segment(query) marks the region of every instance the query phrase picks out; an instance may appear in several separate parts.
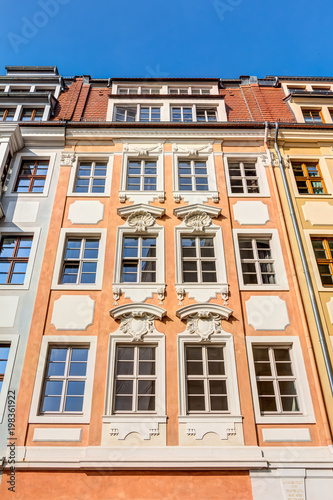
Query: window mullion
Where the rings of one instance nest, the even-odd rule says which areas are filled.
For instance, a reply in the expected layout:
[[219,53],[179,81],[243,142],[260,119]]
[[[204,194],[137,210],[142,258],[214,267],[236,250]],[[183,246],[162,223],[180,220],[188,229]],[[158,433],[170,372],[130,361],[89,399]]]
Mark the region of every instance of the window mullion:
[[65,396],[67,393],[67,386],[69,374],[69,369],[71,356],[72,350],[71,348],[68,348],[67,351],[66,361],[64,373],[64,376],[62,377],[63,383],[60,406],[60,411],[63,412],[65,411]]
[[133,394],[132,411],[136,412],[137,410],[138,412],[138,382],[139,384],[138,378],[139,380],[138,373],[138,364],[139,366],[138,360],[139,354],[139,350],[138,346],[134,346],[134,368],[133,375],[134,373],[133,386]]
[[200,238],[198,235],[196,238],[196,249],[197,269],[198,283],[202,283],[202,264],[200,252]]
[[142,259],[142,238],[140,235],[138,238],[138,261],[137,280],[138,280],[137,282],[141,283],[142,279],[141,275]]
[[269,350],[269,353],[271,368],[273,379],[273,383],[275,395],[275,399],[278,413],[282,413],[282,409],[280,393],[279,388],[277,370],[275,358],[274,349],[272,346]]
[[208,369],[208,363],[207,346],[203,346],[202,351],[203,349],[203,366],[204,382],[204,386],[205,406],[205,411],[209,412],[211,411],[210,404],[209,390]]

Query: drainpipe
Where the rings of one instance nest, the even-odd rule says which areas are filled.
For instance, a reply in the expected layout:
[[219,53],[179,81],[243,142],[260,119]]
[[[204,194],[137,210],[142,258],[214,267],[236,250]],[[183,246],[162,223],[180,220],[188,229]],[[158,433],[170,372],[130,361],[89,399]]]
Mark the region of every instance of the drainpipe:
[[274,145],[279,161],[279,166],[286,194],[292,222],[296,237],[297,243],[301,258],[302,265],[309,293],[311,303],[319,336],[319,340],[321,345],[326,369],[332,394],[333,394],[333,377],[332,368],[329,356],[326,342],[322,325],[316,300],[305,255],[303,244],[298,226],[290,192],[285,173],[280,152],[277,141],[278,140],[279,124],[275,123],[275,140]]

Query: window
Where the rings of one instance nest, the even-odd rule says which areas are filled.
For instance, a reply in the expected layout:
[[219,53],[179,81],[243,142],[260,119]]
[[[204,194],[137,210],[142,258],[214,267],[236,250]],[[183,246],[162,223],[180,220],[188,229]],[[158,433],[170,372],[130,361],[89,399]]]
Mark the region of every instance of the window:
[[141,94],[160,94],[160,89],[158,88],[150,87],[152,88],[144,87],[141,90]]
[[191,237],[184,236],[181,238],[182,254],[182,279],[184,283],[213,283],[217,282],[216,265],[216,260],[214,244],[214,237],[199,237],[201,236]]
[[232,193],[243,193],[252,194],[260,192],[259,185],[259,178],[257,174],[256,165],[254,162],[229,162],[229,171],[231,190]]
[[8,360],[9,356],[10,346],[10,344],[6,344],[2,343],[0,345],[0,394],[2,388]]
[[180,94],[187,94],[189,93],[189,89],[187,88],[169,88],[169,94],[179,95]]
[[5,185],[6,179],[10,165],[12,158],[12,156],[9,151],[6,159],[3,170],[0,180],[0,190],[3,189]]
[[96,277],[99,248],[99,239],[86,238],[67,238],[66,243],[63,268],[60,284],[94,284],[96,281]]
[[306,87],[302,86],[303,87],[292,86],[288,86],[288,91],[291,93],[301,91],[305,91],[306,89]]
[[107,167],[106,162],[84,161],[86,162],[81,161],[79,165],[78,175],[76,181],[75,192],[84,193],[104,193],[105,189],[106,178],[107,172]]
[[134,122],[136,121],[137,107],[125,107],[117,106],[115,110],[115,121],[118,122]]
[[276,277],[275,273],[274,260],[272,256],[271,244],[271,240],[267,238],[239,238],[239,244],[242,272],[244,285],[276,284]]
[[192,160],[191,161],[179,160],[178,165],[179,187],[179,191],[208,191],[208,179],[207,166],[206,161],[202,161]]
[[160,107],[144,106],[140,106],[140,121],[143,122],[159,122],[160,120]]
[[261,415],[276,413],[282,414],[287,413],[299,412],[300,408],[297,394],[296,381],[291,356],[291,348],[287,346],[253,346],[253,355],[259,404]]
[[127,182],[126,189],[133,191],[155,191],[157,188],[157,162],[154,160],[128,160]]
[[193,121],[192,116],[192,107],[172,107],[171,110],[171,120],[174,122],[191,122]]
[[16,192],[21,192],[42,193],[44,189],[49,163],[47,160],[36,160],[32,159],[30,160],[23,160],[20,169],[15,189]]
[[131,94],[138,94],[138,88],[136,87],[118,87],[118,94],[126,95]]
[[36,108],[24,108],[21,115],[21,121],[41,121],[43,117],[44,110],[40,108],[34,109]]
[[0,108],[0,121],[13,121],[14,119],[15,112],[15,108]]
[[24,283],[33,238],[30,236],[11,236],[7,235],[2,237],[0,243],[0,284],[14,284],[19,285]]
[[25,87],[11,86],[10,88],[10,92],[13,93],[17,93],[30,92],[30,87]]
[[224,346],[220,345],[185,345],[186,383],[187,413],[193,413],[228,412],[227,382],[225,364]]
[[298,190],[299,194],[327,194],[326,187],[318,163],[302,162],[298,163],[292,163],[292,166]]
[[312,86],[312,90],[315,92],[324,93],[326,93],[331,91],[331,87],[329,86],[321,86],[315,87],[317,86]]
[[49,349],[47,365],[46,365],[44,382],[40,410],[40,414],[53,413],[77,413],[82,414],[87,371],[88,347],[72,346],[51,346]]
[[114,398],[114,409],[113,413],[130,412],[155,412],[156,378],[156,347],[149,345],[138,345],[134,346],[118,345],[116,349],[116,364],[115,375]]
[[217,120],[216,109],[214,108],[210,108],[206,109],[202,108],[198,108],[196,109],[197,121],[200,122],[216,122]]
[[156,282],[156,237],[147,237],[139,236],[137,237],[125,236],[123,242],[123,250],[122,265],[121,282],[128,283],[152,283]]
[[36,87],[35,90],[35,92],[40,92],[47,93],[51,92],[53,95],[56,89],[53,87]]
[[321,109],[316,109],[312,110],[306,109],[302,110],[305,123],[319,124],[324,123],[323,115],[322,114]]
[[316,259],[323,287],[333,286],[333,238],[315,238],[311,238],[312,244]]
[[192,94],[195,95],[210,95],[210,89],[206,88],[198,88],[192,87]]

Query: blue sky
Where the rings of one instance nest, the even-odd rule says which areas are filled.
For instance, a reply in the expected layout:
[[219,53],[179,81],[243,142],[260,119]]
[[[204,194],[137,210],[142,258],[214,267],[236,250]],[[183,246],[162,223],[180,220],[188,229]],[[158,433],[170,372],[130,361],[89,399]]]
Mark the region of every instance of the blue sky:
[[240,75],[309,75],[332,76],[332,24],[333,2],[326,0],[207,0],[169,0],[165,2],[154,0],[11,0],[1,3],[0,34],[0,75],[5,73],[4,65],[57,65],[60,73],[65,76],[88,74],[95,78],[120,77],[207,77],[236,78]]

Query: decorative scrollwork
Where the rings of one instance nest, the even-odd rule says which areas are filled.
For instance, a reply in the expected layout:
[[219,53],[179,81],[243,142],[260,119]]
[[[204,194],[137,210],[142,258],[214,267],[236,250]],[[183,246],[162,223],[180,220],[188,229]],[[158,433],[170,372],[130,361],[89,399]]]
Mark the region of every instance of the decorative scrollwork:
[[130,227],[136,227],[136,231],[140,231],[142,232],[146,231],[147,227],[153,226],[155,222],[155,218],[149,212],[142,210],[137,210],[130,215],[127,220]]
[[149,333],[153,333],[154,329],[154,315],[143,312],[137,312],[135,313],[130,313],[122,316],[121,320],[120,329],[123,333],[132,335],[132,341],[141,341],[143,336]]
[[205,228],[210,226],[212,222],[211,218],[207,213],[202,210],[198,210],[190,212],[185,216],[184,221],[186,226],[188,227],[192,227],[193,231],[198,231],[202,232],[206,229]]
[[68,166],[72,166],[75,161],[76,157],[74,153],[62,153],[61,155],[61,159],[60,161],[61,165]]
[[202,341],[208,341],[213,334],[220,333],[222,332],[221,321],[221,316],[218,314],[214,314],[210,312],[206,311],[202,311],[189,316],[188,315],[187,322],[187,329],[188,333],[193,334],[198,334],[201,338]]

